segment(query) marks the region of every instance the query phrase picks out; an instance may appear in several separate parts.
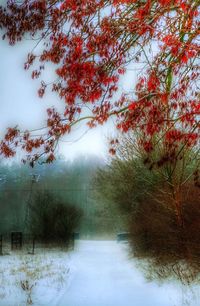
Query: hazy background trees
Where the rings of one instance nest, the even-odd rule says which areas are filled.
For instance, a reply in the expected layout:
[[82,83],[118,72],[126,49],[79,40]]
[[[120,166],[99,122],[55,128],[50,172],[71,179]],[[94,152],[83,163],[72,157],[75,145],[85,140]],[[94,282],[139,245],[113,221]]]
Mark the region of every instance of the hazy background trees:
[[[41,195],[50,194],[53,199],[49,199],[51,209],[58,201],[68,207],[75,207],[82,212],[81,222],[76,227],[82,236],[88,238],[97,237],[114,237],[117,231],[123,229],[120,213],[114,201],[109,201],[100,197],[93,182],[97,171],[100,168],[105,167],[105,162],[95,156],[81,156],[71,161],[66,161],[61,157],[57,159],[54,163],[49,165],[45,164],[40,165],[36,165],[33,169],[28,166],[20,164],[0,165],[0,207],[1,211],[0,226],[0,233],[8,233],[15,230],[27,231],[27,222],[30,223],[30,216],[26,216],[34,213],[30,208],[35,206],[37,201],[39,206]],[[39,217],[34,216],[35,223],[34,228],[38,227]]]

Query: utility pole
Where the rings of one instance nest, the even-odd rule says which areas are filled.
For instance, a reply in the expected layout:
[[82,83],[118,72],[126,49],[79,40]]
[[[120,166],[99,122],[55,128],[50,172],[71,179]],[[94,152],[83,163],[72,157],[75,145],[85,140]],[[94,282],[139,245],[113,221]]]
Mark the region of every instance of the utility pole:
[[24,230],[25,232],[28,231],[28,228],[30,220],[30,213],[31,203],[33,188],[35,182],[36,184],[39,180],[40,175],[34,174],[32,174],[31,177],[31,181],[29,194],[27,202],[25,215],[24,226]]

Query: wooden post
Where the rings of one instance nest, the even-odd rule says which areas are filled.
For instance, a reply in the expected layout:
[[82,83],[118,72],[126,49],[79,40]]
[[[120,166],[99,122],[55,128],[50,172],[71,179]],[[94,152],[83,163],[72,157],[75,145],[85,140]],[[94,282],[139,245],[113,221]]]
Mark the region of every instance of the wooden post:
[[11,248],[12,250],[17,249],[22,249],[22,232],[11,232]]
[[33,235],[32,246],[32,253],[34,256],[35,246],[35,237]]
[[4,236],[0,235],[0,255],[3,255],[3,237]]

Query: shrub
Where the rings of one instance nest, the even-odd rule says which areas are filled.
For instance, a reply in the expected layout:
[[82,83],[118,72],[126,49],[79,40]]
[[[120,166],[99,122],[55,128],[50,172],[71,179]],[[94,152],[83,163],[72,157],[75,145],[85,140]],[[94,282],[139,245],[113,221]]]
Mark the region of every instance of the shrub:
[[30,231],[34,236],[39,238],[44,242],[64,242],[69,243],[73,233],[77,228],[80,222],[81,217],[82,213],[80,209],[68,204],[51,193],[47,192],[39,192],[35,197],[33,203],[31,207],[30,222]]

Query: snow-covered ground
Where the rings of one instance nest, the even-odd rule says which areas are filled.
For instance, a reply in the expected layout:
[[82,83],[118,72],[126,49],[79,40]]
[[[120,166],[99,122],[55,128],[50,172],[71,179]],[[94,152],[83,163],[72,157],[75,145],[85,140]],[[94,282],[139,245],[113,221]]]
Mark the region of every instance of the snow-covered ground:
[[53,250],[43,250],[37,249],[36,254],[32,255],[26,253],[18,252],[13,253],[0,257],[0,306],[17,306],[34,305],[38,306],[47,305],[56,305],[59,295],[63,295],[63,290],[67,290],[73,270],[73,266],[70,261],[70,254],[63,251]]
[[25,306],[30,297],[34,306],[46,305],[51,306],[182,306],[189,301],[191,306],[199,305],[199,299],[190,301],[192,291],[188,290],[190,296],[187,296],[187,288],[180,289],[175,283],[170,283],[162,285],[152,282],[147,282],[142,274],[136,267],[134,261],[129,259],[127,245],[111,241],[79,241],[73,252],[69,253],[58,251],[40,252],[35,255],[13,255],[0,257],[0,306]]
[[192,306],[199,306],[199,299],[191,301],[192,293],[189,288],[181,288],[175,283],[162,285],[152,282],[147,282],[141,272],[137,269],[134,261],[129,259],[128,248],[126,244],[120,243],[113,241],[80,241],[76,251],[73,256],[73,262],[76,267],[76,272],[73,276],[70,284],[68,290],[60,297],[56,306],[182,306],[190,300]]

